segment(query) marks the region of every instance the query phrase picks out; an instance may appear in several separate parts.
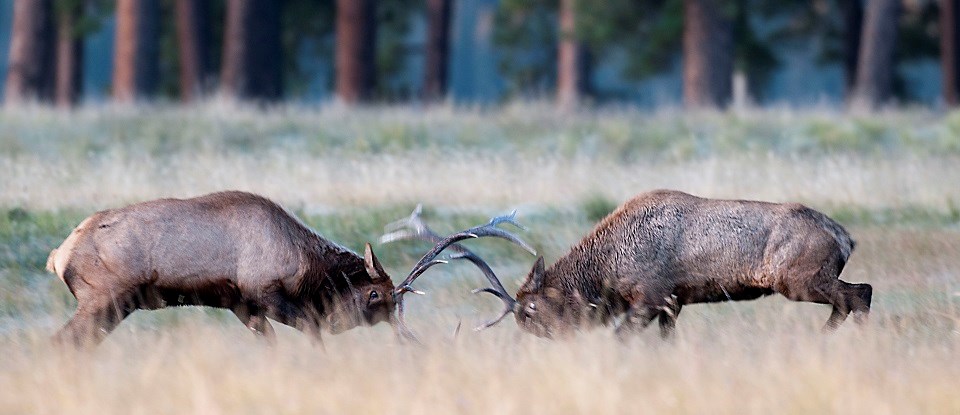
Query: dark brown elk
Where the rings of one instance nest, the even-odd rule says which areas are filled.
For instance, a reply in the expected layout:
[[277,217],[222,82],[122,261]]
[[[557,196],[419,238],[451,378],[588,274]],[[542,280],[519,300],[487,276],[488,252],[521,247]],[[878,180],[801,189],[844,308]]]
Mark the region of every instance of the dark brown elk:
[[[394,317],[394,310],[402,307],[402,294],[412,291],[410,284],[429,267],[446,261],[427,255],[402,283],[395,287],[367,243],[363,257],[320,236],[276,203],[257,195],[241,192],[223,192],[190,199],[161,199],[98,212],[81,222],[58,248],[51,252],[46,267],[64,281],[79,303],[73,317],[54,338],[61,342],[82,345],[97,344],[134,310],[193,305],[230,309],[246,327],[271,340],[275,335],[268,318],[306,332],[319,342],[321,331],[337,333],[359,326],[388,322],[399,336],[416,339],[404,324],[402,312]],[[526,246],[513,235],[496,227],[497,223],[513,222],[512,216],[492,220],[490,224],[472,229],[475,236],[495,236]]]
[[[689,304],[753,299],[778,292],[791,300],[833,305],[825,329],[835,329],[853,311],[861,322],[869,312],[873,288],[868,284],[852,284],[840,280],[839,276],[854,248],[854,242],[843,227],[822,213],[799,204],[780,204],[751,201],[706,199],[675,191],[660,190],[639,195],[621,206],[601,221],[591,232],[551,267],[545,269],[543,257],[539,257],[513,300],[490,270],[484,271],[492,287],[476,290],[493,294],[504,302],[505,308],[498,318],[477,328],[486,328],[498,322],[512,312],[521,328],[540,337],[566,337],[581,328],[619,323],[615,332],[621,337],[647,326],[658,318],[662,336],[670,335],[682,306]],[[402,236],[436,241],[437,237],[431,237],[417,216],[404,220],[409,230]]]

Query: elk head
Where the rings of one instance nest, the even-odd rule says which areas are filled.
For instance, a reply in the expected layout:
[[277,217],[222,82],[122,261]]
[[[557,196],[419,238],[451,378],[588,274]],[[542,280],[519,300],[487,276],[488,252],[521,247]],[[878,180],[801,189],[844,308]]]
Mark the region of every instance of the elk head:
[[540,337],[551,338],[566,337],[572,334],[580,324],[584,309],[591,306],[576,294],[569,295],[569,290],[565,290],[561,287],[549,286],[545,284],[545,269],[543,257],[539,257],[518,291],[514,310],[517,323],[520,328]]
[[408,333],[404,333],[396,323],[393,314],[396,305],[393,298],[394,286],[389,276],[373,252],[371,246],[368,242],[365,246],[363,258],[365,271],[369,277],[369,282],[357,283],[344,275],[345,287],[337,292],[329,311],[324,318],[324,325],[331,333],[336,334],[361,325],[371,326],[383,322],[388,322],[400,334],[405,337],[409,337]]

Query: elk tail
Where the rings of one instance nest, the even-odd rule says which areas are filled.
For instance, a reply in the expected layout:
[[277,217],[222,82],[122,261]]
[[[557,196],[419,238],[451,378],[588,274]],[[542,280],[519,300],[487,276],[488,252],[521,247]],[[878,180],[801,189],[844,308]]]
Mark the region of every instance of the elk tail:
[[91,216],[81,222],[59,246],[51,251],[48,257],[46,265],[46,269],[52,273],[56,274],[61,280],[69,286],[66,275],[72,255],[81,236],[81,233],[85,231],[90,222],[96,216]]
[[[57,264],[58,254],[62,251],[60,247],[52,250],[49,255],[47,261],[46,265],[46,269],[50,272],[56,274],[60,280],[64,282],[69,288],[70,284],[67,283],[65,275],[65,270],[58,268]],[[60,266],[65,268],[65,263]],[[72,287],[71,290],[72,293]]]
[[46,270],[52,273],[57,274],[57,271],[55,265],[55,258],[58,251],[57,249],[53,249],[50,253],[47,260],[46,265]]

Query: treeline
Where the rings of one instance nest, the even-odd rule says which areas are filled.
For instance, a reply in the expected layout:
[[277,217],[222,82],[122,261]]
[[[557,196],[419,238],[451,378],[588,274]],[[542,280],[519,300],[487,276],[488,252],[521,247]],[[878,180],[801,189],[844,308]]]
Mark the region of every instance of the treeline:
[[[349,105],[392,98],[437,101],[447,96],[451,42],[451,20],[456,6],[469,0],[16,0],[5,90],[5,103],[42,102],[69,108],[80,100],[83,59],[82,41],[112,15],[116,17],[111,96],[116,102],[133,102],[175,96],[187,102],[214,94],[239,101],[270,102],[282,100],[290,86],[305,78],[299,58],[305,53],[332,56],[335,98]],[[903,92],[897,73],[898,64],[916,58],[940,56],[944,102],[953,107],[959,102],[960,54],[956,24],[960,0],[557,0],[500,0],[492,25],[502,71],[513,94],[541,94],[551,88],[560,107],[570,109],[584,102],[610,99],[612,94],[593,85],[594,71],[604,63],[617,61],[624,79],[640,79],[681,64],[684,105],[691,108],[724,108],[739,94],[759,95],[772,70],[780,64],[777,51],[797,42],[817,42],[821,61],[842,61],[845,73],[847,102],[858,108],[877,108]],[[391,90],[388,80],[402,71],[405,58],[419,53],[424,62],[420,89],[414,93]],[[425,22],[425,37],[419,48],[404,44],[414,17]]]

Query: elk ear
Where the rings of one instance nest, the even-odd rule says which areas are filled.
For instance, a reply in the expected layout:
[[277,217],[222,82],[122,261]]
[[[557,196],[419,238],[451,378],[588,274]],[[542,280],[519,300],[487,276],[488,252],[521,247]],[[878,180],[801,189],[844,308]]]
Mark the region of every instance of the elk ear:
[[545,271],[544,259],[541,255],[536,261],[534,266],[523,285],[523,289],[526,291],[538,291],[542,285]]
[[388,280],[389,278],[387,274],[384,270],[379,261],[373,252],[370,244],[366,242],[364,254],[364,262],[367,274],[369,275],[374,282],[379,282],[383,280]]

